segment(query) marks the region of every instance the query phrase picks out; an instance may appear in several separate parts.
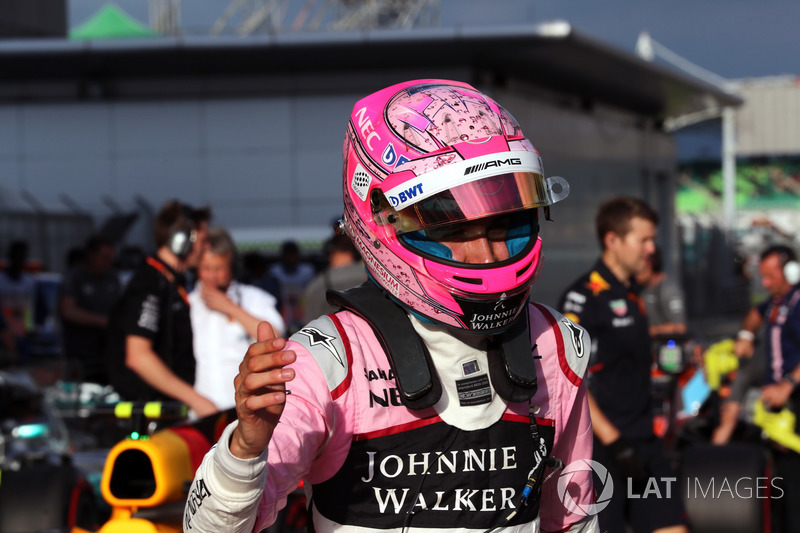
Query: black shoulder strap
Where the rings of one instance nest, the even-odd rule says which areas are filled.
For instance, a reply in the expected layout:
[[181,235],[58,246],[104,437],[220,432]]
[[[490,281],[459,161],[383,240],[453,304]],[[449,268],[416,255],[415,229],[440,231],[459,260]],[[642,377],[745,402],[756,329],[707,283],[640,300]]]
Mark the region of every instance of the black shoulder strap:
[[500,396],[510,402],[524,402],[530,400],[537,390],[537,381],[535,361],[533,353],[537,346],[531,344],[527,304],[523,311],[511,327],[500,334],[490,338],[488,354],[488,358],[490,375],[493,386]]
[[[404,309],[393,301],[373,282],[368,280],[357,287],[342,291],[328,290],[326,295],[330,304],[348,309],[359,315],[370,324],[379,342],[386,353],[394,373],[401,400],[406,407],[417,410],[433,406],[441,397],[441,385],[426,346],[414,329]],[[500,396],[510,402],[526,402],[535,394],[537,386],[535,362],[532,352],[527,308],[510,328],[501,334],[490,338],[488,355],[490,378],[495,389]]]
[[423,409],[434,405],[441,397],[441,387],[426,347],[414,330],[403,308],[391,301],[388,296],[369,280],[356,287],[342,291],[329,290],[326,294],[329,303],[349,309],[363,318],[370,324],[378,340],[388,357],[403,404],[410,409]]

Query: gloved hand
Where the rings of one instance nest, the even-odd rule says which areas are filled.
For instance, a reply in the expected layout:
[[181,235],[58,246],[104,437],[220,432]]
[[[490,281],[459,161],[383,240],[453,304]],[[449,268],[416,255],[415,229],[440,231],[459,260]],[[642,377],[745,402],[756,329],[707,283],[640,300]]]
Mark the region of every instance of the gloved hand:
[[606,450],[614,462],[614,464],[622,476],[634,479],[642,479],[647,477],[647,473],[645,469],[644,464],[634,448],[624,437],[621,437],[606,446]]

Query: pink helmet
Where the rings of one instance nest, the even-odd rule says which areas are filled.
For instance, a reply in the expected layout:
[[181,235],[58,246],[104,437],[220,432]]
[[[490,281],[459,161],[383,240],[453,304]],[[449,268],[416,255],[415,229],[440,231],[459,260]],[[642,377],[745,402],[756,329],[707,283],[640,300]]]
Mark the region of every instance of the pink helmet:
[[[355,104],[344,141],[344,228],[360,252],[372,278],[396,300],[416,314],[434,322],[478,333],[493,334],[508,328],[523,310],[540,267],[541,241],[538,235],[537,207],[548,206],[568,196],[568,183],[560,177],[544,178],[540,156],[511,115],[493,100],[465,83],[445,80],[417,80],[394,85],[364,98]],[[448,248],[431,238],[437,227],[506,213],[512,221],[506,235],[510,259],[489,264],[467,264],[451,260]]]

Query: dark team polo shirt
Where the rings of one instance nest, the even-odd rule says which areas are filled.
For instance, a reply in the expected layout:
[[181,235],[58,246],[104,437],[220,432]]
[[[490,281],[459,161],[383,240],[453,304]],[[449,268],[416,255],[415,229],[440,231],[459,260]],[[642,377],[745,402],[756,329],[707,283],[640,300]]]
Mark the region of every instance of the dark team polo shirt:
[[563,314],[586,329],[591,336],[592,348],[587,385],[602,411],[625,437],[635,438],[652,436],[650,376],[652,358],[647,318],[643,302],[639,295],[639,287],[634,284],[627,288],[616,278],[602,261],[598,260],[590,272],[582,276],[568,288],[560,300],[559,309]]
[[757,307],[758,311],[764,320],[764,334],[766,358],[766,366],[765,380],[767,384],[780,382],[786,374],[792,372],[800,363],[800,286],[794,286],[785,296],[777,300],[770,298]]
[[149,386],[125,365],[125,354],[126,336],[133,335],[143,337],[151,341],[155,352],[177,376],[190,384],[194,383],[195,365],[191,324],[188,301],[185,289],[185,278],[152,255],[136,270],[110,314],[107,347],[107,358],[111,383],[124,400],[148,400],[169,399]]
[[[121,285],[117,274],[112,271],[100,276],[95,276],[80,265],[70,272],[62,285],[62,296],[73,298],[77,307],[90,312],[108,317],[121,292]],[[63,320],[63,340],[65,353],[68,358],[82,362],[89,366],[83,370],[89,372],[91,377],[105,384],[107,379],[104,370],[101,374],[92,363],[104,361],[105,354],[106,328],[75,323]]]

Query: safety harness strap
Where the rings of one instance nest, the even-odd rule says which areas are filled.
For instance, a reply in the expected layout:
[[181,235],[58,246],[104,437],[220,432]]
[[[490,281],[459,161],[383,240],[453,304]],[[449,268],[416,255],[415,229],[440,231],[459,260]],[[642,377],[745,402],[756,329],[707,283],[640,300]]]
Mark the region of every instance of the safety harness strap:
[[[441,396],[442,388],[426,346],[414,329],[405,310],[393,301],[373,282],[368,280],[356,287],[342,291],[329,290],[326,294],[329,303],[352,311],[369,323],[386,354],[394,374],[401,401],[409,409],[419,410],[434,406]],[[525,311],[507,331],[490,338],[489,359],[490,378],[495,389],[502,398],[510,402],[528,401],[537,392],[535,360],[531,353],[528,316]]]
[[329,303],[351,310],[369,323],[382,347],[387,354],[403,404],[410,409],[422,409],[432,406],[439,400],[442,390],[434,369],[426,346],[415,332],[404,309],[392,302],[386,294],[378,288],[376,284],[368,280],[356,287],[342,291],[329,290],[325,293]]

